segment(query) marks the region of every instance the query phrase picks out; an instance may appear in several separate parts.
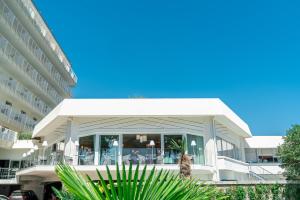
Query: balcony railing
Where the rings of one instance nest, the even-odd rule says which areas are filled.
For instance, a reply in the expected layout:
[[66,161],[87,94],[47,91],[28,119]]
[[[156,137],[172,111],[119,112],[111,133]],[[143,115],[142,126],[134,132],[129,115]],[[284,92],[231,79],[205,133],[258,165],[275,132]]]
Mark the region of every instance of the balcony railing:
[[18,50],[16,50],[0,33],[0,53],[4,56],[20,70],[30,79],[35,82],[35,83],[41,90],[45,92],[45,96],[46,95],[56,104],[57,104],[63,99],[48,83],[45,78],[42,77],[36,70],[33,66],[29,64],[25,58],[21,55]]
[[40,15],[36,10],[31,2],[24,0],[17,0],[18,4],[24,11],[30,20],[33,25],[34,25],[41,35],[45,40],[50,48],[51,49],[52,49],[54,53],[62,64],[67,72],[69,73],[71,77],[75,84],[77,82],[77,78],[65,56],[54,38],[46,25]]
[[32,93],[20,83],[15,80],[11,79],[7,76],[3,75],[0,75],[0,87],[4,89],[11,94],[22,101],[27,104],[33,109],[37,111],[42,115],[45,115],[50,112],[51,108],[38,97],[36,96]]
[[16,140],[17,138],[17,133],[6,128],[0,126],[0,146],[5,148],[10,147],[11,147]]
[[0,179],[11,179],[15,178],[16,174],[16,170],[17,172],[18,168],[0,168]]
[[25,114],[22,114],[21,112],[9,105],[7,105],[3,102],[0,102],[0,116],[2,119],[8,123],[12,123],[16,126],[21,130],[25,130],[29,131],[33,130],[33,129],[37,122],[32,119]]
[[43,51],[37,44],[34,40],[29,33],[18,20],[13,13],[2,0],[0,0],[0,13],[2,17],[5,21],[21,40],[37,59],[41,64],[41,65],[45,67],[49,74],[55,81],[58,85],[65,93],[70,94],[70,88],[67,83],[62,77],[44,53]]

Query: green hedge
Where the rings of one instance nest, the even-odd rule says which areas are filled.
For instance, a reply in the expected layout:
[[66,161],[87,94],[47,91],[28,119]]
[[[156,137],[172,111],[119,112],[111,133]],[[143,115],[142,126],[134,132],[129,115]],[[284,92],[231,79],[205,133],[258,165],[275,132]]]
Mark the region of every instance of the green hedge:
[[258,184],[254,186],[235,186],[225,189],[225,194],[229,197],[225,200],[248,200],[246,199],[253,200],[279,200],[283,199],[292,200],[299,200],[300,198],[300,185],[285,185],[287,186],[276,184],[266,185],[262,184]]

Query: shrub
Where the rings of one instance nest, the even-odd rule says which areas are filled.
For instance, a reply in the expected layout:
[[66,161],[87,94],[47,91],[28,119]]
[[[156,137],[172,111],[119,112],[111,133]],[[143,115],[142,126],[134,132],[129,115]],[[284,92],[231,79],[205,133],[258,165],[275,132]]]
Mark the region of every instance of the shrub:
[[248,194],[248,196],[249,200],[256,200],[256,194],[253,187],[251,186],[249,186],[247,190]]
[[246,198],[246,192],[244,188],[245,187],[239,186],[238,186],[235,191],[235,199],[238,200],[245,200]]
[[281,199],[280,194],[280,185],[279,184],[275,184],[271,186],[272,200],[280,200]]
[[21,140],[28,140],[32,139],[32,133],[28,132],[20,132],[22,133],[18,133],[18,139]]

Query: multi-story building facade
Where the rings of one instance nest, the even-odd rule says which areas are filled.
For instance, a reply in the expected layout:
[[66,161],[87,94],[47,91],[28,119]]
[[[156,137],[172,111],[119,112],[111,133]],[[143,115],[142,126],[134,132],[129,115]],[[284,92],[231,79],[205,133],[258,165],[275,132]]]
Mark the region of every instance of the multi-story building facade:
[[[9,168],[12,166],[16,168],[20,167],[21,163],[17,161],[22,159],[23,152],[19,149],[26,149],[31,148],[31,145],[20,145],[21,143],[17,142],[18,134],[25,132],[32,132],[34,126],[58,104],[65,98],[71,97],[71,88],[77,83],[77,78],[73,71],[69,62],[44,21],[31,0],[0,0],[0,181],[6,177],[11,177],[12,172]],[[8,159],[4,152],[12,151],[17,148],[15,156],[11,159]]]
[[66,162],[72,165],[80,172],[90,175],[93,179],[97,179],[96,168],[105,176],[105,168],[107,164],[113,173],[116,169],[115,164],[124,162],[126,164],[139,162],[141,164],[155,165],[157,169],[167,169],[175,172],[179,171],[178,161],[180,156],[178,152],[170,147],[170,140],[180,141],[185,137],[187,142],[187,152],[192,160],[192,176],[203,180],[221,184],[233,183],[270,181],[275,182],[282,180],[282,171],[279,165],[279,160],[276,156],[276,149],[282,142],[282,137],[253,137],[247,124],[219,99],[66,99],[44,118],[34,129],[33,136],[41,139],[39,146],[40,151],[33,156],[24,157],[25,167],[17,172],[17,176],[24,189],[35,188],[35,192],[42,198],[44,189],[57,184],[58,179],[55,173],[55,165],[59,162]]

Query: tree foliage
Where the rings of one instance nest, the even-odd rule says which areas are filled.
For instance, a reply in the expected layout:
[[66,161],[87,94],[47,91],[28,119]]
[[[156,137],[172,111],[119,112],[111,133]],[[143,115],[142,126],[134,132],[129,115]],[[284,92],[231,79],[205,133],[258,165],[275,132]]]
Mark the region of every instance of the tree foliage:
[[285,175],[286,175],[288,179],[299,179],[300,177],[300,125],[294,125],[287,131],[287,135],[284,139],[284,143],[279,147],[279,155],[282,162],[282,166],[285,170]]

